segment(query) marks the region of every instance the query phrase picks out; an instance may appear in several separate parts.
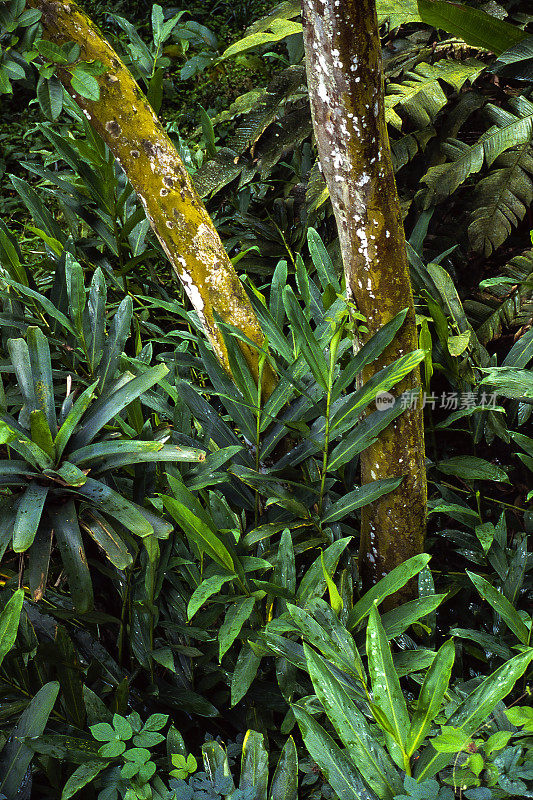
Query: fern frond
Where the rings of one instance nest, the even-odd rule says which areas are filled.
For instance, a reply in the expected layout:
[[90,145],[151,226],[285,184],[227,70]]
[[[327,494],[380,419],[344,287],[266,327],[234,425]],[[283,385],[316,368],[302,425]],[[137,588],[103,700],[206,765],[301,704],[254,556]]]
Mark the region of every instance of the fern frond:
[[216,157],[205,162],[200,169],[197,170],[193,177],[193,180],[196,190],[201,198],[214,194],[224,187],[240,174],[243,169],[243,165],[236,163],[238,156],[234,151],[227,148],[219,148],[217,152]]
[[475,207],[472,213],[468,233],[472,249],[490,256],[492,252],[503,244],[516,226],[523,218],[527,209],[533,201],[533,148],[529,145],[521,145],[506,152],[495,161],[495,168],[477,185],[473,203]]
[[511,285],[504,283],[492,286],[479,297],[477,302],[467,304],[468,310],[472,316],[477,328],[476,332],[480,342],[484,344],[498,337],[504,328],[518,327],[528,324],[533,316],[533,248],[511,259],[503,269],[504,274],[513,281]]
[[[266,88],[258,93],[252,92],[242,96],[225,112],[212,120],[214,124],[241,117],[235,133],[226,140],[226,146],[218,150],[216,157],[205,162],[195,174],[194,180],[199,196],[213,195],[243,172],[242,185],[252,179],[257,170],[256,159],[252,162],[247,151],[255,149],[259,141],[262,148],[264,163],[259,165],[265,171],[264,164],[274,165],[290,147],[290,143],[297,144],[310,134],[311,128],[310,114],[307,108],[306,114],[297,116],[300,129],[295,131],[295,119],[300,106],[294,102],[298,89],[305,83],[305,68],[298,66],[291,66],[277,75]],[[273,124],[274,120],[285,112],[282,128]],[[291,104],[288,109],[288,99]]]
[[526,102],[513,104],[520,116],[490,104],[485,108],[491,119],[497,123],[482,135],[476,143],[470,146],[456,139],[450,139],[443,143],[442,150],[450,160],[443,164],[430,168],[421,180],[429,187],[418,194],[425,209],[451,195],[471,175],[480,171],[485,163],[489,166],[506,151],[516,146],[530,143],[533,131],[533,104],[521,98]]
[[329,198],[329,191],[326,182],[320,169],[320,162],[317,158],[310,172],[306,192],[305,198],[307,213],[311,214],[319,209]]
[[377,7],[378,21],[380,25],[384,22],[388,22],[389,30],[393,30],[401,25],[413,22],[419,22],[421,21],[416,0],[377,0]]
[[447,97],[440,83],[442,80],[458,92],[467,80],[474,81],[485,68],[485,64],[474,59],[470,59],[464,62],[453,61],[446,59],[442,59],[434,64],[424,63],[418,64],[413,70],[406,73],[402,83],[390,83],[387,88],[387,93],[385,99],[386,118],[389,123],[400,129],[402,124],[401,119],[396,110],[399,107],[421,128],[430,124],[437,114],[447,104]]
[[430,126],[406,135],[395,141],[391,141],[391,151],[394,171],[397,172],[417,155],[420,150],[425,150],[426,145],[432,138],[436,136],[436,131],[434,127]]
[[[418,11],[417,0],[376,0],[378,20],[380,25],[388,21],[390,31],[403,24],[421,21]],[[301,15],[301,0],[284,0],[265,15],[255,22],[245,31],[246,35],[262,32],[268,29],[273,20],[291,20]]]
[[279,113],[287,98],[294,102],[296,90],[305,83],[305,69],[300,66],[291,66],[280,73],[272,80],[254,105],[239,124],[234,135],[229,138],[226,144],[229,148],[241,153],[249,147],[252,147]]

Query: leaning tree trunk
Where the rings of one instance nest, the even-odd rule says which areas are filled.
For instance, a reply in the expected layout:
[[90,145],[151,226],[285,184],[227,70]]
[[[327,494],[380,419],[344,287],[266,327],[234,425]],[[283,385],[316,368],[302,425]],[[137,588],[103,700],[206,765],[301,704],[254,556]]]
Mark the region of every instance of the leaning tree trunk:
[[[215,314],[238,329],[260,347],[264,338],[254,311],[208,214],[195,191],[193,184],[175,148],[131,74],[94,24],[74,2],[55,0],[28,0],[27,5],[42,11],[43,36],[58,45],[75,41],[80,47],[80,61],[100,61],[106,70],[97,78],[100,88],[100,99],[95,101],[81,97],[72,89],[69,71],[58,66],[57,76],[80,107],[94,129],[98,132],[120,164],[143,205],[151,225],[200,318],[217,355],[229,372],[227,353],[221,333],[215,321]],[[240,342],[242,350],[256,380],[259,374],[258,350]],[[276,378],[269,366],[265,363],[262,380],[263,393],[268,396],[275,386]]]
[[[404,308],[409,308],[406,319],[394,342],[364,373],[365,378],[417,347],[417,334],[401,213],[394,177],[384,113],[384,99],[381,51],[374,0],[303,0],[305,52],[314,129],[322,170],[327,183],[337,224],[348,294],[366,319],[369,337]],[[420,408],[405,412],[383,431],[376,442],[361,454],[362,482],[366,483],[378,479],[404,475],[399,488],[363,509],[360,555],[360,568],[364,586],[368,587],[404,560],[422,551],[424,543],[427,489],[424,461],[423,415]],[[396,391],[419,391],[419,376],[416,370],[402,382]]]

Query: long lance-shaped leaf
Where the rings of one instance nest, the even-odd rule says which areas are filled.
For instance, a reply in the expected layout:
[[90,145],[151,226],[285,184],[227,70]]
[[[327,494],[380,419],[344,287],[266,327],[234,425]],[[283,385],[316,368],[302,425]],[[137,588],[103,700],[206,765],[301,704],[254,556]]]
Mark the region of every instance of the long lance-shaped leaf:
[[73,601],[77,611],[83,613],[90,610],[93,605],[93,592],[91,578],[78,521],[76,506],[72,500],[62,505],[56,505],[50,509],[49,513],[61,554]]
[[24,576],[28,584],[33,601],[38,602],[42,597],[46,589],[52,549],[52,540],[53,532],[48,515],[45,515],[42,519],[33,543],[28,552],[28,565],[25,571]]
[[[322,169],[328,188],[336,220],[348,294],[366,319],[367,340],[406,308],[407,314],[393,341],[376,360],[365,367],[363,377],[368,379],[382,368],[416,349],[418,341],[401,210],[395,183],[384,110],[382,59],[375,0],[343,0],[341,14],[336,0],[303,0],[304,43],[313,125]],[[392,422],[361,455],[362,483],[397,477],[399,464],[406,477],[398,487],[363,509],[360,549],[360,570],[365,590],[399,564],[423,550],[427,496],[425,468],[422,408],[418,404]],[[408,391],[418,395],[421,386],[415,363],[395,390],[399,394]]]
[[329,613],[327,605],[323,600],[317,599],[310,602],[305,610],[291,604],[288,605],[288,610],[295,624],[306,641],[319,650],[329,662],[345,672],[357,681],[364,682],[364,672],[362,662],[354,640],[349,632],[343,629],[342,623],[334,619],[334,614]]
[[71,436],[94,396],[98,381],[95,381],[77,398],[72,407],[65,420],[61,426],[55,438],[54,443],[57,458],[60,458]]
[[98,367],[97,374],[99,379],[102,390],[114,377],[127,340],[130,334],[130,330],[133,311],[133,303],[129,296],[122,300],[112,320],[109,332],[104,344],[100,362]]
[[440,28],[453,35],[461,38],[470,45],[483,48],[495,53],[499,54],[526,38],[528,34],[517,26],[501,20],[482,10],[473,8],[454,2],[445,2],[441,0],[418,0],[418,10],[422,21],[436,28]]
[[194,542],[201,553],[206,552],[212,559],[225,568],[234,573],[234,565],[233,560],[228,550],[203,520],[198,517],[180,501],[167,496],[162,496],[164,507],[182,528],[190,541]]
[[13,533],[13,548],[15,552],[24,552],[30,547],[35,537],[41,518],[48,491],[48,487],[32,481],[21,498],[17,512]]
[[[533,647],[511,659],[490,675],[465,699],[446,721],[446,725],[454,727],[469,736],[475,733],[480,725],[485,723],[499,701],[506,697],[533,660]],[[415,772],[415,777],[419,780],[430,778],[449,764],[455,757],[453,753],[439,753],[429,744],[422,752],[416,763]]]
[[40,409],[31,412],[30,417],[30,431],[32,441],[40,447],[51,459],[55,460],[55,453],[50,427],[44,412]]
[[405,745],[408,734],[410,722],[405,698],[401,689],[398,677],[393,664],[391,652],[386,635],[380,620],[376,605],[373,605],[370,611],[367,629],[366,643],[368,660],[368,668],[371,681],[374,702],[387,720],[390,733],[386,730],[385,734],[388,740],[392,737],[395,743],[405,752]]
[[148,514],[145,510],[128,500],[120,494],[103,483],[88,477],[86,481],[82,486],[76,487],[76,492],[91,503],[96,505],[99,509],[121,523],[131,532],[142,537],[149,536],[155,533]]
[[292,709],[300,728],[305,745],[313,760],[318,764],[326,779],[341,800],[376,800],[376,794],[365,786],[358,770],[345,753],[316,721],[301,707],[294,705]]
[[122,386],[86,415],[84,423],[80,429],[72,438],[71,443],[72,447],[77,449],[90,443],[101,429],[126,407],[130,403],[150,388],[168,373],[168,368],[162,364],[151,368]]
[[395,766],[385,750],[377,741],[370,726],[364,716],[358,709],[345,689],[332,672],[326,660],[304,643],[304,649],[310,676],[317,696],[323,706],[330,721],[337,732],[348,752],[352,761],[378,796],[384,800],[392,798],[402,790],[402,782]]
[[86,710],[83,695],[83,687],[81,667],[77,651],[63,626],[57,625],[54,644],[58,656],[57,673],[61,688],[63,701],[68,720],[77,727],[83,729],[86,718]]
[[24,590],[18,589],[8,601],[0,615],[0,665],[6,655],[11,649],[15,641],[17,633],[21,611],[24,599]]
[[133,557],[126,544],[115,531],[107,520],[91,508],[89,511],[85,511],[82,522],[82,526],[103,550],[108,558],[118,569],[122,570],[131,565],[133,561]]
[[396,567],[393,571],[383,578],[358,601],[348,616],[347,627],[351,629],[357,626],[365,617],[369,612],[375,601],[380,602],[385,598],[399,591],[408,581],[422,570],[428,563],[431,557],[427,554],[421,554],[410,559],[403,564]]
[[19,339],[9,339],[7,345],[8,350],[15,372],[18,385],[28,412],[36,410],[37,406],[35,395],[35,389],[29,355],[28,346],[25,340],[21,338]]
[[242,748],[241,771],[241,781],[243,786],[248,785],[253,785],[256,793],[257,800],[267,800],[268,772],[268,753],[265,747],[263,734],[253,730],[249,730],[246,734],[244,739]]
[[24,738],[38,737],[42,735],[58,694],[59,690],[59,683],[51,682],[44,685],[37,693],[21,716],[12,733],[12,737],[5,746],[0,757],[0,791],[8,798],[16,798],[33,756],[35,752],[25,743]]
[[[229,371],[227,352],[215,319],[216,314],[225,322],[236,326],[257,345],[263,346],[264,337],[251,305],[213,224],[195,190],[191,179],[176,149],[128,70],[97,28],[74,2],[57,2],[53,14],[42,15],[43,36],[58,46],[73,41],[80,46],[80,61],[102,64],[103,72],[92,80],[98,86],[98,99],[89,99],[77,91],[70,72],[58,66],[57,76],[84,112],[93,128],[99,133],[121,165],[144,208],[149,221],[194,307],[218,357]],[[241,347],[256,381],[259,377],[259,356],[255,349],[242,343]],[[277,379],[267,363],[263,371],[263,392],[269,396]],[[46,0],[29,0],[28,6],[44,11],[50,9]]]
[[393,363],[385,367],[366,382],[347,402],[342,404],[333,416],[331,425],[333,431],[352,426],[353,415],[364,408],[381,393],[386,392],[397,384],[407,375],[413,371],[424,358],[424,351],[418,349],[400,358]]
[[440,648],[427,672],[419,694],[411,724],[408,746],[408,755],[412,755],[423,740],[432,722],[440,711],[442,702],[448,686],[455,656],[455,648],[453,640],[449,640]]
[[69,461],[74,464],[86,466],[90,465],[97,461],[103,461],[102,467],[108,469],[108,460],[113,459],[113,468],[127,464],[155,461],[184,462],[200,462],[205,461],[205,452],[192,447],[182,447],[175,445],[165,445],[161,442],[136,440],[116,440],[100,442],[81,448],[69,454]]
[[38,476],[36,472],[35,474],[28,465],[27,461],[23,460],[16,460],[0,460],[0,476],[1,478],[12,476],[15,482],[18,479],[25,479]]
[[35,399],[38,408],[44,412],[52,437],[57,433],[57,424],[54,400],[54,392],[50,351],[47,339],[39,328],[33,326],[28,328],[27,337],[29,355],[33,378]]
[[467,571],[469,577],[483,598],[485,598],[513,632],[522,644],[528,644],[531,635],[530,631],[520,616],[517,611],[505,596],[499,592],[483,578],[471,572]]
[[102,271],[99,267],[95,272],[92,279],[87,304],[84,310],[83,326],[89,361],[93,371],[97,368],[101,360],[105,341],[106,306],[107,290],[105,279]]
[[275,770],[270,789],[270,796],[271,800],[297,800],[298,794],[298,757],[295,743],[292,737],[289,737],[282,750]]
[[342,519],[356,509],[360,508],[367,504],[372,502],[383,495],[395,489],[400,483],[403,478],[399,478],[385,479],[366,484],[353,490],[329,507],[322,518],[322,523],[330,523]]

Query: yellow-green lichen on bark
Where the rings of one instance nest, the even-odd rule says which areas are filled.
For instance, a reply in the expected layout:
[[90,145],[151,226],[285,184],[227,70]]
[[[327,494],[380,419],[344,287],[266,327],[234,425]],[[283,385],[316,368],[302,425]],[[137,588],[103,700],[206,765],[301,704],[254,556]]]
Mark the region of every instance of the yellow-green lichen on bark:
[[[244,333],[253,342],[262,347],[264,338],[254,311],[210,218],[195,190],[190,177],[175,148],[131,74],[94,24],[75,3],[56,0],[28,0],[28,5],[42,11],[43,35],[58,45],[74,40],[80,47],[80,61],[100,61],[106,69],[97,79],[100,87],[100,98],[96,102],[79,96],[71,87],[69,71],[57,68],[58,77],[80,107],[93,128],[98,132],[122,167],[145,210],[147,217],[200,319],[219,359],[229,371],[227,353],[222,336],[215,322],[215,314]],[[259,373],[257,350],[239,343],[256,381]],[[265,396],[270,394],[276,383],[276,377],[267,363],[263,371],[262,389]]]
[[[348,294],[366,318],[370,337],[402,309],[408,308],[407,317],[397,336],[381,357],[366,369],[363,377],[367,379],[381,368],[417,347],[417,336],[401,212],[394,178],[384,112],[381,48],[374,0],[303,0],[305,52],[314,129],[322,170],[327,183],[337,224]],[[424,461],[423,414],[419,408],[407,411],[397,418],[361,456],[362,483],[392,477],[405,476],[399,488],[363,509],[359,564],[364,586],[368,587],[404,560],[422,551],[424,543],[427,489]],[[415,370],[397,388],[395,393],[419,390],[419,373]]]

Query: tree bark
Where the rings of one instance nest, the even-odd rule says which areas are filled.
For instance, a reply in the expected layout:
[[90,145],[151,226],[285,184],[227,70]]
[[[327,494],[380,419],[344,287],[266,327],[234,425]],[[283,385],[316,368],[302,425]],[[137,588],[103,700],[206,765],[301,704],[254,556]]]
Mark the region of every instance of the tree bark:
[[[303,0],[305,53],[314,129],[322,170],[327,183],[337,224],[348,294],[367,321],[369,337],[403,309],[408,308],[407,317],[395,340],[378,360],[365,370],[365,379],[401,356],[417,348],[417,333],[401,212],[393,171],[384,112],[384,96],[380,41],[374,0]],[[362,483],[403,475],[404,479],[398,489],[363,509],[359,563],[364,588],[368,588],[397,565],[424,549],[427,488],[424,460],[423,414],[418,402],[418,408],[404,412],[381,434],[376,442],[361,454]],[[419,394],[420,380],[417,369],[398,386],[395,392],[413,391]]]
[[[252,307],[211,220],[175,148],[131,74],[96,26],[75,3],[56,0],[28,0],[27,5],[42,11],[43,36],[58,45],[75,41],[80,47],[80,61],[100,61],[106,69],[97,79],[100,87],[100,98],[96,102],[82,97],[72,89],[68,70],[58,67],[58,77],[119,162],[142,203],[151,225],[200,318],[217,356],[229,372],[227,353],[221,333],[215,321],[215,315],[239,329],[253,342],[262,347],[264,338]],[[240,342],[241,349],[257,382],[259,374],[258,351]],[[262,378],[263,395],[268,397],[276,383],[276,375],[265,363]]]

